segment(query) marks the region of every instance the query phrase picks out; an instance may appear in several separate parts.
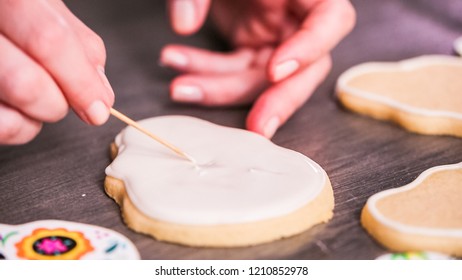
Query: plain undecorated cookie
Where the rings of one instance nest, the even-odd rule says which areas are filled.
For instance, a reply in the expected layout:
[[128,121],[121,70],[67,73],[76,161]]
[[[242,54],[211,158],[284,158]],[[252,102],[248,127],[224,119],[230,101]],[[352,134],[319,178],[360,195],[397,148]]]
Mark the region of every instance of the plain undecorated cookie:
[[111,147],[113,161],[106,170],[105,191],[119,204],[125,223],[135,231],[148,234],[159,240],[192,246],[219,247],[249,246],[299,234],[316,224],[328,221],[333,216],[334,201],[332,188],[326,173],[318,164],[300,153],[280,147],[260,135],[244,130],[220,126],[196,118],[179,116],[167,116],[141,120],[140,124],[156,135],[178,147],[196,160],[196,166],[130,127],[125,128],[116,138]]
[[400,252],[407,251],[434,251],[462,257],[462,163],[457,164],[434,167],[423,172],[416,180],[409,184],[398,188],[385,190],[370,197],[362,211],[361,222],[363,226],[379,243],[392,250]]
[[462,59],[457,57],[438,55],[429,55],[396,62],[371,62],[358,65],[349,69],[340,76],[337,82],[336,92],[339,100],[345,107],[355,112],[378,119],[392,121],[413,132],[425,134],[462,136]]

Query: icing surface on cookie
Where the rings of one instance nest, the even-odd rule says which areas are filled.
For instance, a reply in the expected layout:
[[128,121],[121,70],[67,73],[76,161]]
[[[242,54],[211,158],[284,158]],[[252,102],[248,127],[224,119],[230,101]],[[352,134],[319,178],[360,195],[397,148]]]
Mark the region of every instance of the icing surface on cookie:
[[277,146],[263,137],[248,131],[216,125],[193,117],[177,116],[166,116],[143,120],[138,122],[150,131],[186,152],[196,160],[197,165],[179,157],[161,145],[130,127],[125,128],[116,138],[115,142],[118,147],[118,155],[106,170],[106,174],[123,181],[130,199],[139,210],[148,216],[160,220],[179,224],[194,225],[214,225],[252,222],[277,217],[291,213],[315,199],[325,185],[327,176],[322,168],[309,158],[297,152]]
[[379,221],[383,224],[402,232],[419,234],[433,236],[462,237],[462,200],[462,163],[439,166],[428,169],[424,172],[415,180],[409,184],[398,188],[385,190],[370,197],[367,203],[371,214]]
[[438,55],[424,56],[396,62],[373,62],[361,64],[351,68],[340,76],[337,85],[337,92],[343,92],[391,106],[402,111],[429,116],[438,116],[462,119],[462,97],[461,93],[462,85],[462,59],[457,57]]
[[112,259],[116,260],[131,259],[141,259],[138,251],[134,245],[128,238],[117,232],[106,228],[92,225],[60,220],[40,220],[18,225],[0,224],[0,253],[4,258],[12,260],[24,259],[37,260],[105,260]]

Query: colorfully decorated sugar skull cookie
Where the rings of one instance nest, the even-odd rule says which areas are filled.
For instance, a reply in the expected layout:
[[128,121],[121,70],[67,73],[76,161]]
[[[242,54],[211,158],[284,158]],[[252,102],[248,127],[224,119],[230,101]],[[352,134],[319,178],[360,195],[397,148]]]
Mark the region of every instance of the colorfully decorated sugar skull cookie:
[[449,256],[444,254],[432,252],[428,252],[421,251],[417,252],[411,252],[391,253],[382,255],[376,258],[376,260],[449,260],[454,259]]
[[101,227],[79,223],[57,220],[42,220],[19,225],[12,225],[0,224],[0,255],[5,259],[53,260],[105,259],[140,259],[139,254],[132,242],[122,235],[114,231]]

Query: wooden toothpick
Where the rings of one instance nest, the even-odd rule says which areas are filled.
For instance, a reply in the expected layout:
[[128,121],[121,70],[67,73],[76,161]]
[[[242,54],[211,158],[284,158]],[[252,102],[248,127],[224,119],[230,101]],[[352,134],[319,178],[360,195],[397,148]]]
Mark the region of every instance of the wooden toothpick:
[[110,108],[110,113],[115,117],[138,130],[171,150],[178,155],[192,162],[193,163],[195,163],[195,160],[184,152],[172,144],[167,142],[164,140],[153,134],[141,126],[136,122],[125,115],[116,110],[112,108]]

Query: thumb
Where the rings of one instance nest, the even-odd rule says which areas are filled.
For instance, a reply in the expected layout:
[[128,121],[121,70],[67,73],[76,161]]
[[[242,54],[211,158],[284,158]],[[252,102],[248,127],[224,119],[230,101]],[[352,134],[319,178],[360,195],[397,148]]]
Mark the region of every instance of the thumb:
[[168,0],[168,5],[170,20],[173,30],[177,33],[181,35],[189,35],[198,31],[203,24],[205,20],[210,7],[211,0]]

